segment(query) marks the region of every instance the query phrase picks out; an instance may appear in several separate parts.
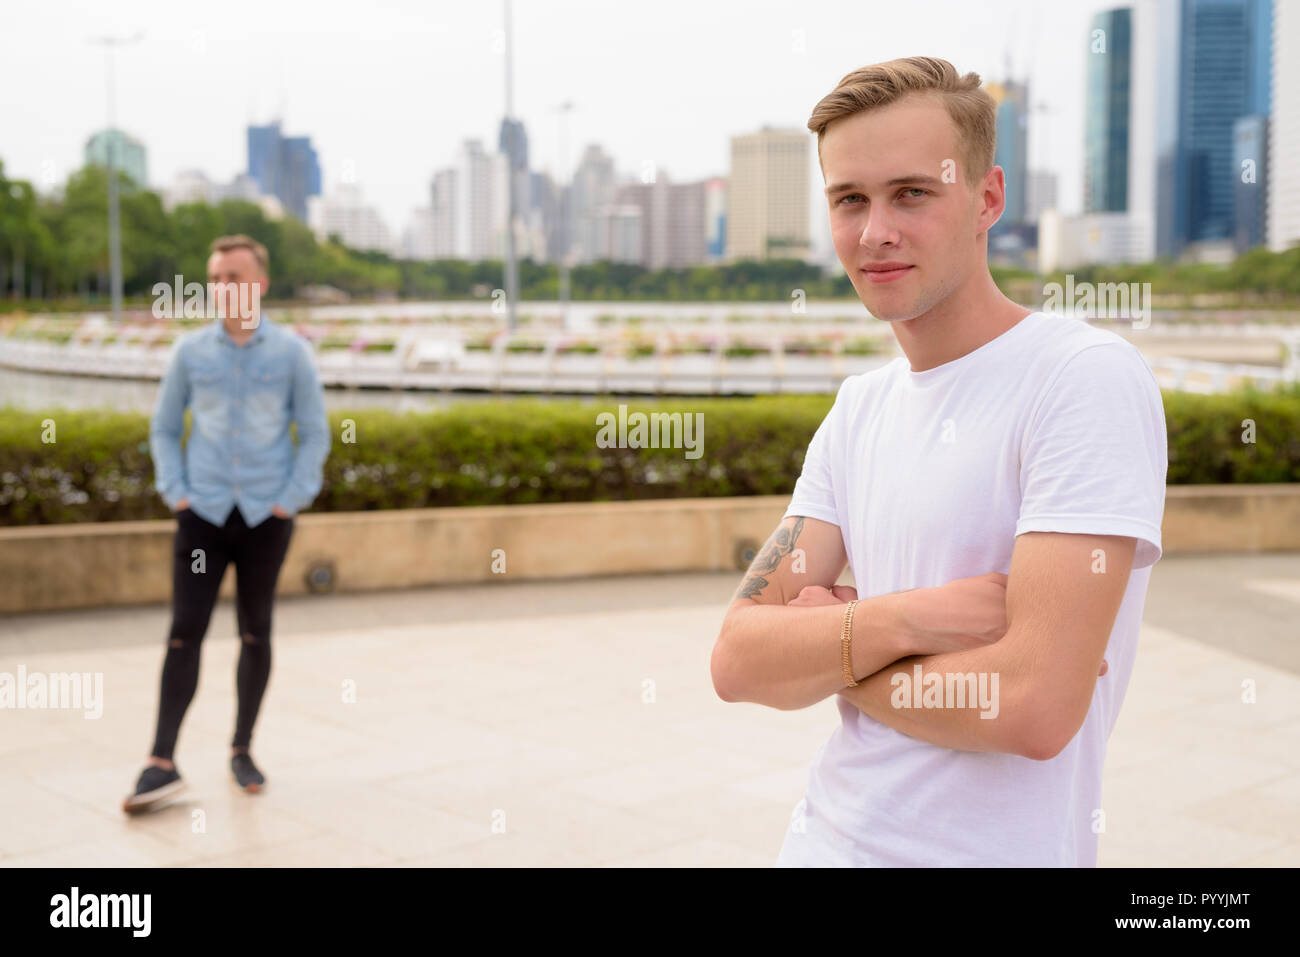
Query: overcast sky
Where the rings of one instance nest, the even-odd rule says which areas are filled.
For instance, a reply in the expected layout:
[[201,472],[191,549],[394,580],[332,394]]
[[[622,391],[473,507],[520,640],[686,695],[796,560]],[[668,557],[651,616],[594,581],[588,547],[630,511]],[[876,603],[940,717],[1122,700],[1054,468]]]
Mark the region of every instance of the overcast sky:
[[[479,137],[494,150],[505,103],[501,0],[376,0],[303,4],[274,0],[180,3],[175,0],[5,2],[0,40],[0,152],[7,174],[41,183],[79,168],[87,136],[106,125],[105,57],[93,37],[145,35],[117,56],[117,124],[146,143],[151,187],[166,187],[178,171],[197,167],[221,182],[246,169],[246,125],[281,117],[287,135],[309,135],[318,152],[327,193],[350,166],[364,195],[399,234],[413,207],[428,204],[430,179],[466,137]],[[620,174],[637,175],[647,162],[679,182],[727,173],[729,136],[770,125],[804,128],[814,103],[857,66],[902,56],[935,54],[993,80],[1028,76],[1033,102],[1045,109],[1031,123],[1030,165],[1059,173],[1061,209],[1076,213],[1081,205],[1084,75],[1089,17],[1118,3],[1027,0],[912,0],[884,3],[831,0],[658,0],[626,4],[603,0],[514,0],[515,112],[526,123],[533,169],[559,169],[560,127],[555,108],[567,99],[576,105],[568,120],[568,169],[572,169],[586,144],[599,143],[615,158]],[[813,219],[817,245],[826,246],[824,205]],[[813,157],[815,192],[823,188]]]

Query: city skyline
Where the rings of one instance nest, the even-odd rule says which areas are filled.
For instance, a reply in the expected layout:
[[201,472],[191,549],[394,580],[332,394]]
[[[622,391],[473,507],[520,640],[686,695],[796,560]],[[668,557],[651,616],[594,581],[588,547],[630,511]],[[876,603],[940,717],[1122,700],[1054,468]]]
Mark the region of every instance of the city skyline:
[[[495,146],[504,108],[499,53],[500,5],[434,10],[395,1],[372,5],[363,24],[334,4],[312,10],[311,20],[236,2],[220,25],[155,2],[139,2],[109,11],[79,2],[14,12],[0,64],[0,82],[15,90],[24,76],[39,75],[43,83],[10,107],[9,137],[0,149],[9,176],[27,178],[45,190],[79,167],[85,139],[106,125],[102,53],[88,38],[145,30],[142,41],[117,55],[117,127],[147,144],[151,188],[162,191],[183,171],[200,169],[215,182],[228,182],[247,170],[246,128],[280,119],[286,130],[311,137],[320,157],[324,193],[345,182],[359,185],[395,235],[403,232],[414,210],[427,205],[431,180],[467,138]],[[589,144],[598,144],[615,159],[619,178],[633,178],[649,164],[681,183],[727,176],[731,138],[766,126],[803,128],[811,108],[846,72],[868,62],[923,53],[944,57],[990,82],[1027,79],[1037,111],[1031,122],[1028,167],[1058,174],[1061,209],[1078,210],[1082,191],[1083,102],[1078,92],[1090,15],[1115,4],[1096,2],[1061,11],[1018,0],[1001,3],[1002,20],[953,2],[922,3],[912,11],[932,38],[918,45],[906,27],[880,30],[856,8],[841,2],[812,3],[793,10],[782,4],[659,5],[654,18],[632,24],[591,2],[516,5],[516,114],[528,131],[532,169],[559,175],[559,104],[571,98],[566,154],[570,174]],[[813,157],[809,176],[813,251],[828,249],[821,178]],[[158,82],[158,64],[205,67],[172,82]],[[51,50],[74,54],[75,68],[49,73]],[[470,77],[479,82],[474,95],[439,97],[441,89],[465,90]],[[85,43],[60,28],[74,11]]]

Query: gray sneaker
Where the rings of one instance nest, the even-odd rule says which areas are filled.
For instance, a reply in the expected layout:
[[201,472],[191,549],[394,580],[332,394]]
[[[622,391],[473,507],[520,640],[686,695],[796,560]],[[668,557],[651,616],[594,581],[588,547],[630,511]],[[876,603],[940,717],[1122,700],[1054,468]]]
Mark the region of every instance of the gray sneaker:
[[232,772],[238,785],[247,792],[254,793],[260,792],[265,784],[265,779],[253,762],[248,753],[241,752],[232,756],[231,763]]
[[134,793],[125,799],[122,806],[123,811],[129,814],[138,814],[153,810],[170,801],[185,790],[186,786],[176,769],[168,770],[155,765],[148,765],[139,777]]

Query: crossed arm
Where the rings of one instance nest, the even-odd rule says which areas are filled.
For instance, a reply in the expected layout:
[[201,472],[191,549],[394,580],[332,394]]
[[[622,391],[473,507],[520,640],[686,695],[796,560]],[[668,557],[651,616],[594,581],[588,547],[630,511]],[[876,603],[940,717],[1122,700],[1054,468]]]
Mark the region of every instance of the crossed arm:
[[[792,517],[785,520],[756,559],[728,611],[712,657],[715,688],[724,701],[750,701],[785,709],[805,707],[836,692],[873,718],[905,734],[951,749],[1013,753],[1042,761],[1055,756],[1077,733],[1087,714],[1108,638],[1127,586],[1137,540],[1128,537],[1032,532],[1018,536],[1005,586],[1003,620],[994,615],[989,597],[1000,598],[993,575],[859,601],[854,615],[853,668],[858,687],[846,687],[841,677],[840,632],[846,593],[832,589],[846,562],[840,529],[828,523]],[[982,718],[980,708],[894,707],[895,674],[912,680],[916,663],[924,675],[968,673],[997,675],[997,717]]]
[[[828,591],[845,568],[847,560],[839,527],[815,519],[792,516],[781,523],[752,563],[727,612],[712,654],[711,669],[715,690],[724,701],[752,701],[787,711],[807,707],[835,693],[840,686],[842,604],[792,605],[806,586],[821,586]],[[861,601],[855,610],[852,666],[855,675],[869,675],[912,651],[897,596],[882,596]]]

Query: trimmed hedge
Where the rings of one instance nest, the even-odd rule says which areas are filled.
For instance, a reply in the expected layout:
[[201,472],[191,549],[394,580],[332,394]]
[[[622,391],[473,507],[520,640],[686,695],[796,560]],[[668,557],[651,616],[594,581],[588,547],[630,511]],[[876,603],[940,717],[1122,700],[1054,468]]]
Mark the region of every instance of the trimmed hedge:
[[[1163,393],[1169,442],[1167,484],[1175,484],[1283,483],[1300,481],[1300,385],[1269,392],[1248,389],[1220,396],[1168,391]],[[1253,423],[1254,443],[1246,442],[1247,420]]]
[[[683,449],[598,448],[596,414],[618,411],[619,399],[545,401],[532,399],[466,402],[425,414],[370,409],[330,413],[334,439],[315,511],[776,494],[791,493],[808,441],[832,403],[832,395],[725,399],[623,400],[628,412],[703,413],[703,457],[688,460]],[[171,514],[155,492],[148,443],[148,416],[134,412],[0,409],[0,526],[161,518]],[[1202,484],[1300,481],[1300,387],[1272,393],[1249,391],[1213,396],[1166,392],[1164,398],[1169,438],[1169,484]],[[1255,421],[1255,444],[1241,440],[1246,418]],[[43,421],[54,420],[55,443],[42,442]],[[346,420],[354,422],[355,442],[342,442]]]

